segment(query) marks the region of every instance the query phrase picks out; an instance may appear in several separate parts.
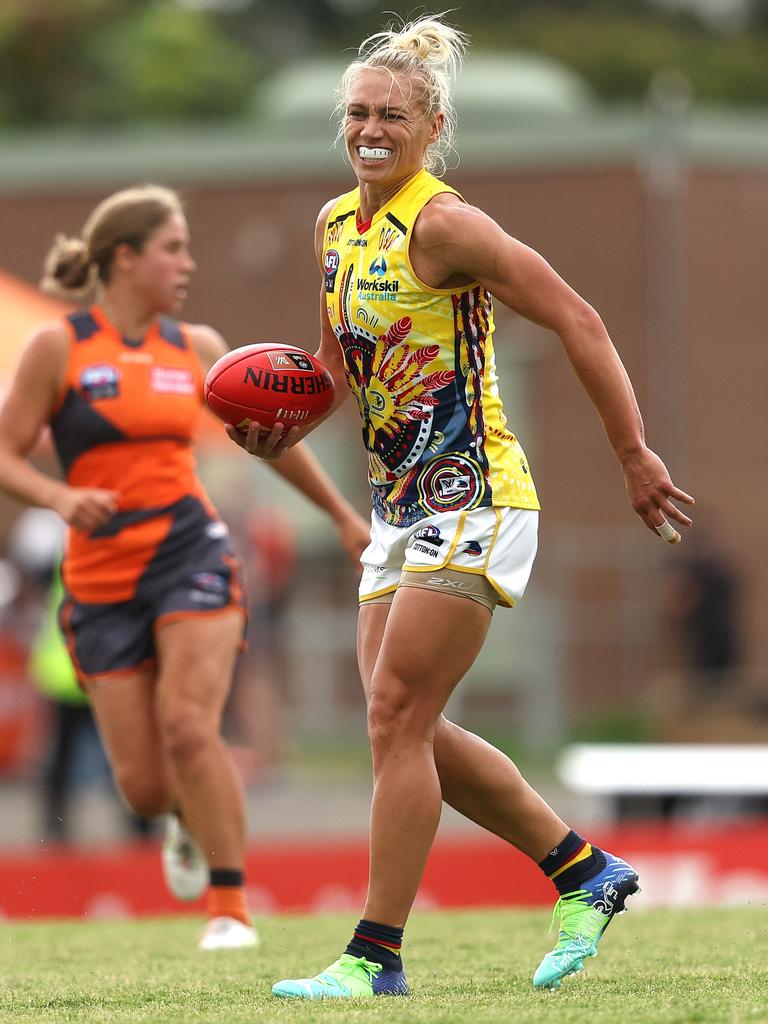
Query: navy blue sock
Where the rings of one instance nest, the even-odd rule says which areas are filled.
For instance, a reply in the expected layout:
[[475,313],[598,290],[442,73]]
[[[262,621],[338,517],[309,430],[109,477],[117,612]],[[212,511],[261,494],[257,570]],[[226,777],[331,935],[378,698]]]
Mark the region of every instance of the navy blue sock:
[[344,951],[356,957],[364,957],[374,963],[380,963],[385,967],[397,970],[402,968],[400,953],[404,929],[384,925],[361,918],[354,932],[353,937]]
[[558,845],[539,863],[540,867],[556,887],[560,895],[572,892],[578,889],[582,883],[597,875],[605,867],[606,861],[604,853],[571,830]]
[[239,869],[228,869],[217,868],[209,870],[210,885],[218,887],[242,887],[244,883],[244,872]]

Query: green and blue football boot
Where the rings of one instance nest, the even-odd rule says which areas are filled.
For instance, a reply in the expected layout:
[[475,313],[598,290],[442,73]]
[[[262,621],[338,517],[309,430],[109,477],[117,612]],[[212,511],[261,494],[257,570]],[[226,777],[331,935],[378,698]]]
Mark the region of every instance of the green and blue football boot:
[[337,961],[313,978],[281,981],[273,985],[272,992],[275,996],[286,998],[317,999],[336,998],[366,998],[382,995],[402,996],[410,994],[404,970],[395,970],[370,961],[363,957],[357,957],[345,952]]
[[614,915],[624,913],[626,898],[639,891],[638,876],[634,869],[623,860],[603,851],[606,861],[605,867],[594,877],[582,883],[582,888],[563,895],[557,900],[553,911],[552,924],[559,917],[559,935],[557,944],[543,959],[533,977],[533,987],[553,989],[559,988],[563,978],[581,972],[586,958],[596,956],[598,942]]

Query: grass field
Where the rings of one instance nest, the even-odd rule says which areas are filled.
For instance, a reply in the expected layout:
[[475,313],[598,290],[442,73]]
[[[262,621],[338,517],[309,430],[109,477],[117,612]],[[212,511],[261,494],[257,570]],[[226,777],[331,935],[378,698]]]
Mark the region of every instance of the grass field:
[[431,1024],[474,1022],[621,1024],[768,1021],[768,920],[764,909],[633,912],[616,920],[605,935],[599,958],[589,961],[585,972],[554,993],[533,991],[529,978],[548,944],[546,913],[514,911],[417,913],[408,928],[406,962],[414,995],[407,999],[381,998],[373,1001],[312,1003],[275,1000],[269,992],[274,979],[315,973],[337,956],[352,924],[349,915],[285,916],[259,920],[263,949],[203,954],[193,944],[199,921],[188,918],[118,922],[1,924],[0,929],[0,1020],[4,1022],[249,1022],[383,1021]]

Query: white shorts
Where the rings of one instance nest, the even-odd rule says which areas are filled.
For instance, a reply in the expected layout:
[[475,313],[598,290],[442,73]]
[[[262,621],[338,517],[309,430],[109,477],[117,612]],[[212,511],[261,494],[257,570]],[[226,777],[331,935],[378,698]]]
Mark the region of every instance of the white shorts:
[[394,592],[400,585],[403,573],[433,573],[439,569],[483,576],[497,594],[500,606],[511,607],[522,597],[531,572],[537,549],[538,511],[509,507],[485,507],[468,511],[439,513],[425,518],[408,528],[387,525],[373,512],[372,517],[371,542],[361,555],[363,571],[359,589],[360,602],[372,601]]

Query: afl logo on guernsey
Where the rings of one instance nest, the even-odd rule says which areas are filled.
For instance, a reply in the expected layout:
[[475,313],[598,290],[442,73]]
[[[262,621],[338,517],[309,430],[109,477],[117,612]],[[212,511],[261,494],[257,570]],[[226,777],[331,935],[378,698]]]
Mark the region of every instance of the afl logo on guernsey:
[[87,367],[82,370],[80,377],[80,389],[83,396],[88,402],[93,401],[118,397],[120,376],[118,369],[108,364],[99,364]]
[[423,469],[417,483],[421,505],[431,513],[460,511],[476,507],[482,500],[485,490],[485,484],[481,467],[473,461],[461,455],[451,455],[430,461]]
[[335,280],[340,264],[340,256],[337,250],[333,249],[328,249],[325,254],[324,263],[325,289],[327,293],[333,293],[335,288]]

